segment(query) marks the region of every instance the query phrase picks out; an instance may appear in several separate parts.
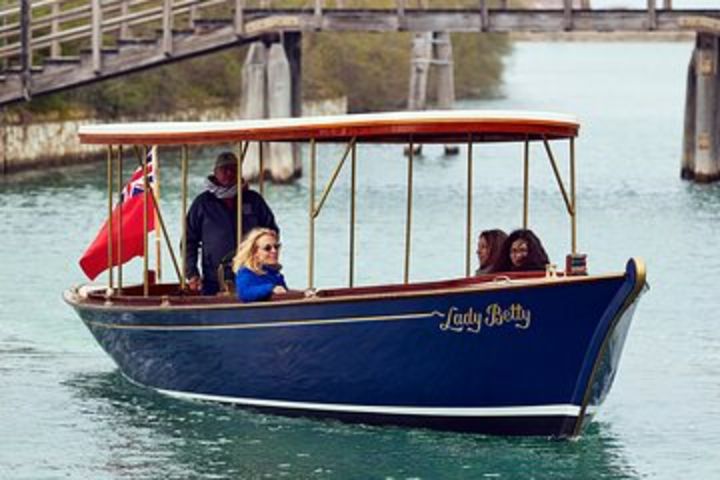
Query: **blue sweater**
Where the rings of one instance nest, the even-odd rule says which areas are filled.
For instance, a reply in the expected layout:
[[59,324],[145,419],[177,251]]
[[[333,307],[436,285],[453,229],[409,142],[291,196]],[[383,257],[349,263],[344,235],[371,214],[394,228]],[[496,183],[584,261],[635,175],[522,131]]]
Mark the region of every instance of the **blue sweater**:
[[236,274],[236,289],[237,297],[244,302],[250,302],[266,300],[271,297],[274,286],[281,286],[288,289],[283,276],[276,268],[264,266],[265,274],[258,274],[246,267],[242,267]]

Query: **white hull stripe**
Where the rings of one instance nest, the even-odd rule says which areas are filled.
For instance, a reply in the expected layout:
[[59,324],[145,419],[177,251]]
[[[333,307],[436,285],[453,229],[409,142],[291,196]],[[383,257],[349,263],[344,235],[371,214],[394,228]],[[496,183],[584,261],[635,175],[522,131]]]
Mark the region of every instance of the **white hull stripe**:
[[221,330],[258,329],[263,328],[292,327],[314,325],[326,325],[369,322],[381,322],[424,319],[434,317],[445,317],[444,313],[437,311],[405,314],[377,316],[319,319],[304,319],[289,321],[253,323],[236,323],[201,325],[177,325],[129,324],[108,323],[91,320],[85,320],[86,325],[102,328],[126,330],[176,331]]
[[379,406],[315,403],[268,400],[191,393],[160,389],[154,389],[160,393],[177,398],[237,404],[245,406],[283,409],[349,413],[382,414],[386,415],[456,417],[524,417],[547,416],[562,416],[577,417],[580,413],[580,407],[572,404],[562,404],[531,406],[503,407],[424,407],[402,406]]

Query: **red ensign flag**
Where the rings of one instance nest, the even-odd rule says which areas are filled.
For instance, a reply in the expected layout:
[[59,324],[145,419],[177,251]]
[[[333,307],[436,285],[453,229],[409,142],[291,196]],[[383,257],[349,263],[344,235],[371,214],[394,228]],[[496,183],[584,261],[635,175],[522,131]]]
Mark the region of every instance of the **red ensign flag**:
[[[116,266],[127,262],[135,257],[143,255],[144,246],[143,229],[143,205],[145,204],[144,195],[142,167],[138,167],[123,190],[122,201],[114,209],[111,216],[113,234],[112,251],[113,257],[112,265]],[[80,266],[86,275],[93,281],[100,273],[108,269],[108,222],[106,221],[79,261]],[[147,194],[148,232],[155,229],[153,194]],[[148,163],[148,182],[152,183],[152,163]]]

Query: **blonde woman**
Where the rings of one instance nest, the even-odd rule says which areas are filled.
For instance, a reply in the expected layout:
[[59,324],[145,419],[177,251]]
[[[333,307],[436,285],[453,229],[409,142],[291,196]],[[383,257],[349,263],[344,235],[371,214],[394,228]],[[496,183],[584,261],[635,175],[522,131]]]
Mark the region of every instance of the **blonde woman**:
[[244,302],[251,302],[267,300],[274,294],[287,293],[288,289],[283,276],[280,272],[279,253],[281,247],[276,231],[266,228],[254,228],[239,245],[232,264],[233,270],[236,274],[236,290],[238,298]]

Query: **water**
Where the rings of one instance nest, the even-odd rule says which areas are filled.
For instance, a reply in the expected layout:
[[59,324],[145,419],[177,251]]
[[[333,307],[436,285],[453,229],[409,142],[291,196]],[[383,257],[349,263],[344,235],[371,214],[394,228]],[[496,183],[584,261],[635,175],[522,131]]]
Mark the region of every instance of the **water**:
[[[0,182],[0,380],[0,478],[37,479],[76,478],[385,478],[389,479],[482,478],[720,478],[720,334],[715,324],[719,306],[720,258],[715,252],[720,238],[720,186],[697,186],[679,180],[685,70],[692,48],[686,44],[518,44],[508,66],[503,100],[461,103],[462,108],[519,108],[576,113],[582,122],[578,151],[579,199],[579,245],[594,272],[620,271],[629,256],[645,257],[652,289],[640,302],[615,384],[594,425],[575,441],[488,437],[392,428],[376,428],[262,415],[231,408],[168,399],[128,384],[60,297],[61,290],[84,279],[75,262],[98,229],[106,209],[102,168],[81,167]],[[465,156],[445,157],[437,146],[426,150],[415,166],[415,204],[412,279],[449,278],[463,273]],[[397,148],[363,147],[360,151],[357,283],[402,279],[406,166]],[[521,224],[521,148],[480,146],[476,148],[474,230],[491,227],[510,229]],[[305,178],[297,185],[270,189],[265,193],[283,229],[283,261],[290,285],[301,287],[306,283],[307,191]],[[546,160],[540,150],[533,150],[530,220],[558,264],[569,249],[569,222]],[[317,283],[322,287],[347,282],[347,172],[343,172],[319,219]],[[171,178],[178,162],[166,153],[163,186],[165,214],[177,244],[178,182]],[[342,149],[323,146],[321,183],[326,180]],[[197,194],[210,162],[193,164],[191,190]],[[559,144],[555,150],[563,166],[567,157]],[[137,267],[125,274],[137,278]]]

